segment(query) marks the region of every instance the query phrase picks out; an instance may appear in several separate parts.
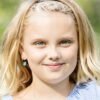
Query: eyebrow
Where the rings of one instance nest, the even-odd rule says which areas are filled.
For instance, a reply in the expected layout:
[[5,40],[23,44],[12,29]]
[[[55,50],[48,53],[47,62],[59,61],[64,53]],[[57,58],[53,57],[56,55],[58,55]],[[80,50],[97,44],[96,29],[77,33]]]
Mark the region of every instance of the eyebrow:
[[[50,40],[48,39],[39,37],[37,38],[31,39],[34,41],[45,41],[46,42]],[[73,40],[73,41],[76,40],[72,37],[61,37],[63,38],[58,38],[57,41],[60,41],[64,39]]]
[[[46,37],[40,34],[39,35],[36,33],[32,33],[36,36],[32,36],[35,38],[32,40],[43,40],[48,41],[48,39],[46,38],[44,38]],[[75,37],[74,36],[70,36],[67,34],[63,36],[57,39],[57,40],[68,39],[74,40]]]

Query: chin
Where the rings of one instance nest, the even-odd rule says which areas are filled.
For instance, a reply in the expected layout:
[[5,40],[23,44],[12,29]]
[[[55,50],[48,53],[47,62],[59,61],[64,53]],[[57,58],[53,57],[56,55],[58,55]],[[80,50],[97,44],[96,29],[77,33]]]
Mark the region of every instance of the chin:
[[66,77],[61,78],[61,77],[56,78],[58,77],[50,79],[45,80],[45,83],[51,85],[55,85],[59,84],[68,80],[70,78],[64,78]]

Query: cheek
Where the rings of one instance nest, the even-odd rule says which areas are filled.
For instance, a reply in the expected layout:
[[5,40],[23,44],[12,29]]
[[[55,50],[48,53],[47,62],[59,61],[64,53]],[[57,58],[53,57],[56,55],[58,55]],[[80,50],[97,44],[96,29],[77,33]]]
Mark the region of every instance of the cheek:
[[67,73],[69,75],[71,75],[72,71],[73,72],[77,65],[77,61],[78,49],[76,48],[75,50],[75,47],[73,51],[73,48],[70,48],[65,51],[63,51],[63,56],[64,60],[67,64],[66,68],[65,66],[66,69],[64,70],[66,74]]
[[27,58],[30,66],[30,63],[32,66],[32,64],[36,65],[40,63],[44,58],[45,57],[45,53],[44,52],[40,53],[42,52],[36,49],[32,49],[28,51],[30,52],[27,53]]
[[78,47],[77,46],[73,47],[75,46],[71,47],[70,47],[63,51],[62,54],[63,52],[63,57],[65,58],[66,62],[70,62],[68,63],[72,64],[76,65],[77,61],[78,51]]

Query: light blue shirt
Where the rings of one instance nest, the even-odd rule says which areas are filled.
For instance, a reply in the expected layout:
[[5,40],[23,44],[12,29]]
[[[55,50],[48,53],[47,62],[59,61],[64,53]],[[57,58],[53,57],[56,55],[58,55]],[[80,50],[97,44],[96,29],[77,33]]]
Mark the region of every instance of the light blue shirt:
[[[73,90],[68,97],[65,98],[68,100],[100,100],[100,86],[95,83],[97,82],[94,81],[93,81],[86,83],[82,83],[78,85],[75,86]],[[13,97],[11,96],[5,96],[1,99],[4,100],[13,100]]]

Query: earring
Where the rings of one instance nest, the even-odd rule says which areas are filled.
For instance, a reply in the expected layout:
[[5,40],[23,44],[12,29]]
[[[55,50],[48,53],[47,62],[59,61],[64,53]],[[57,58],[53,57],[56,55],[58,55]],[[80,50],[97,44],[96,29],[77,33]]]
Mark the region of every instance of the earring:
[[22,63],[22,64],[24,67],[28,66],[28,61],[27,60],[23,60]]

